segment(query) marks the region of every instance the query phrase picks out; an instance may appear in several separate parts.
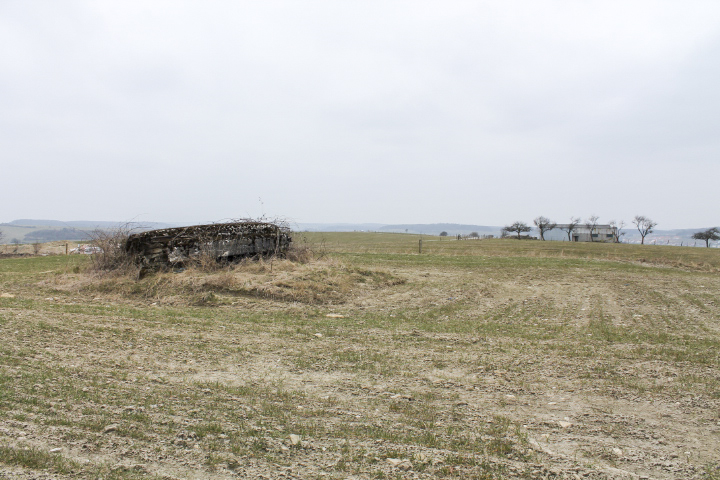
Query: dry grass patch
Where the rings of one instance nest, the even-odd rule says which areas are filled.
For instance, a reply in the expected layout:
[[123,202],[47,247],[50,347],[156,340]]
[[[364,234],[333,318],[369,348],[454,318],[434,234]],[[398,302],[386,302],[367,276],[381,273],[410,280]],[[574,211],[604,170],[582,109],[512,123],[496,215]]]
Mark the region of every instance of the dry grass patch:
[[62,275],[43,281],[54,288],[95,295],[112,295],[130,299],[142,299],[167,304],[230,304],[239,297],[260,298],[283,302],[298,302],[304,304],[343,304],[361,292],[370,291],[405,283],[404,278],[384,270],[349,266],[332,259],[317,260],[305,264],[285,259],[249,260],[210,271],[197,266],[173,271],[160,271],[138,280],[136,271],[130,268],[107,272],[87,272],[81,275]]

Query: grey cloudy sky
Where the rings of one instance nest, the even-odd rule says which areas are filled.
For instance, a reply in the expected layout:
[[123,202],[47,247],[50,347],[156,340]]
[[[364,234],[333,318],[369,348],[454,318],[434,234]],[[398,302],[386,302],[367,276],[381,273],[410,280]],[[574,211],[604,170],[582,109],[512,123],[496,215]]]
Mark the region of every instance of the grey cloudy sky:
[[659,222],[658,229],[719,225],[718,188],[720,169],[720,2],[714,1],[394,1],[22,1],[0,0],[0,221],[27,218],[201,222],[264,214],[283,216],[299,222],[460,223],[499,225],[544,215],[561,222],[573,216],[599,215],[601,222],[644,214]]

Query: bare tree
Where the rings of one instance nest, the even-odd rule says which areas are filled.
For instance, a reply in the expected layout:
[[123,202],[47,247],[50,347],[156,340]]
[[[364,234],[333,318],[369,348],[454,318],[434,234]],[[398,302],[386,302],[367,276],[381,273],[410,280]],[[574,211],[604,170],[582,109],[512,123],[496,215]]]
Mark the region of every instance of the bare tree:
[[653,232],[653,230],[657,223],[652,221],[649,217],[642,216],[639,215],[634,217],[632,223],[635,224],[641,236],[641,244],[644,244],[644,240],[647,235]]
[[609,226],[613,227],[613,243],[620,243],[621,237],[625,235],[625,232],[622,232],[622,230],[626,225],[624,220],[617,222],[613,220],[609,222]]
[[3,234],[2,230],[0,230],[0,242],[1,244],[4,238],[4,232]]
[[696,239],[702,240],[706,242],[706,247],[710,248],[709,247],[709,243],[711,240],[716,241],[720,240],[720,231],[716,226],[705,231],[697,232],[692,235],[692,238],[698,240]]
[[544,234],[550,231],[556,228],[557,224],[544,216],[540,216],[533,220],[534,225],[538,228],[541,240],[545,241]]
[[585,225],[588,229],[590,233],[590,237],[592,243],[594,240],[593,234],[597,226],[599,217],[596,215],[592,215],[586,220]]
[[572,233],[577,227],[580,223],[581,219],[578,217],[571,217],[570,222],[571,223],[566,224],[566,226],[561,228],[562,230],[566,232],[568,237],[568,241],[572,241],[571,237]]
[[521,238],[521,234],[531,231],[531,227],[524,222],[516,221],[512,225],[503,227],[503,231],[508,232],[516,233],[519,240]]

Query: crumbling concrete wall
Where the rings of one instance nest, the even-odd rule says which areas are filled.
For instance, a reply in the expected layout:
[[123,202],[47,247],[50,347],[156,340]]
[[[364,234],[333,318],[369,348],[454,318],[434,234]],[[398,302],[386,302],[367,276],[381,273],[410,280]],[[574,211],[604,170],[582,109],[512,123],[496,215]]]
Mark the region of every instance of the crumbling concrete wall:
[[188,260],[202,257],[213,258],[219,261],[232,261],[243,257],[262,256],[284,253],[292,241],[289,230],[273,223],[255,222],[235,222],[155,230],[129,235],[125,247],[126,251],[137,256],[145,266],[181,264]]

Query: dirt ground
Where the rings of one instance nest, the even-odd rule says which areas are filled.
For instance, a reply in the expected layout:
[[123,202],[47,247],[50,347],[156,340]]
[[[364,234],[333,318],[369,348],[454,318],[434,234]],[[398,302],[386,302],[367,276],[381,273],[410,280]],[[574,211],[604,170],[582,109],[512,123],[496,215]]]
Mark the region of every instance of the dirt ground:
[[0,306],[0,406],[0,478],[38,479],[63,478],[358,478],[720,478],[717,461],[720,457],[719,279],[716,273],[596,260],[554,259],[431,261],[368,255],[299,266],[279,264],[203,275],[190,271],[153,276],[135,286],[132,280],[103,279],[62,266],[37,263],[32,273],[13,276],[13,266],[4,269]]

